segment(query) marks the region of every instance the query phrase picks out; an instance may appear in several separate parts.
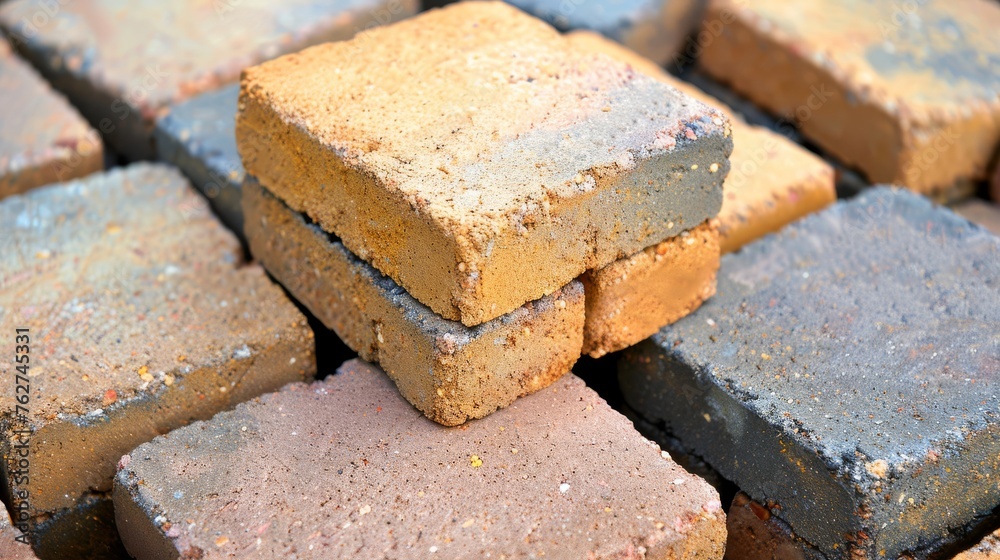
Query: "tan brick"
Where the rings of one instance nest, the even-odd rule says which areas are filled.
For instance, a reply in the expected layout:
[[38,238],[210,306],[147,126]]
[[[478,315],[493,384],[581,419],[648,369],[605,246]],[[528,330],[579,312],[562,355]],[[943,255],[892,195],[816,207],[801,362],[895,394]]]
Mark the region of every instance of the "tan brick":
[[806,0],[791,10],[783,0],[767,0],[749,3],[738,0],[716,0],[711,3],[703,28],[701,67],[769,111],[797,121],[804,135],[845,163],[861,170],[872,183],[896,183],[926,194],[949,189],[959,182],[984,179],[1000,139],[1000,76],[995,69],[1000,52],[1000,6],[990,0],[930,0],[914,3],[825,0]]
[[46,184],[74,179],[100,170],[103,166],[103,148],[99,136],[70,105],[24,62],[11,51],[7,42],[0,36],[0,198],[25,191]]
[[573,374],[491,416],[458,429],[447,429],[429,422],[403,400],[383,373],[356,359],[345,364],[336,375],[311,385],[297,384],[140,446],[123,459],[114,490],[116,515],[126,546],[138,558],[297,558],[534,558],[722,558],[726,524],[717,492],[701,479],[686,472],[635,431],[631,424]]
[[7,560],[37,560],[37,558],[29,545],[27,540],[23,533],[11,524],[11,520],[6,509],[0,503],[0,558]]
[[57,89],[65,93],[102,135],[111,148],[131,159],[150,159],[156,156],[152,140],[154,121],[172,104],[236,80],[244,67],[318,43],[345,39],[372,26],[407,17],[418,9],[418,0],[175,0],[168,2],[131,2],[124,4],[117,0],[90,0],[83,2],[60,0],[12,0],[0,6],[0,28],[21,45],[20,49]]
[[1000,530],[987,536],[979,543],[967,550],[955,556],[954,560],[1000,560]]
[[432,420],[449,426],[484,416],[513,402],[517,397],[539,390],[569,371],[580,355],[583,337],[585,299],[582,285],[574,281],[552,294],[474,328],[441,318],[389,279],[348,251],[339,241],[305,220],[249,177],[244,183],[243,206],[248,241],[253,254],[298,300],[364,358],[381,364],[399,388],[403,396]]
[[[138,164],[78,181],[41,188],[0,201],[0,226],[6,247],[0,254],[0,332],[6,333],[0,346],[5,356],[15,356],[15,329],[28,329],[27,403],[17,402],[15,390],[0,391],[0,469],[11,493],[29,486],[32,521],[75,504],[82,497],[108,492],[118,458],[143,441],[293,381],[311,378],[315,370],[313,338],[305,319],[259,266],[243,264],[238,241],[212,217],[205,202],[175,170],[160,165]],[[0,360],[0,377],[13,385],[17,373],[13,359]],[[20,466],[20,444],[27,444],[30,457],[27,473]]]
[[577,48],[591,52],[600,52],[629,64],[637,70],[677,88],[691,96],[726,113],[731,121],[734,149],[730,157],[731,169],[724,182],[724,199],[718,218],[720,223],[721,249],[723,253],[735,251],[745,244],[832,203],[836,199],[834,171],[830,165],[804,148],[765,128],[748,124],[723,103],[692,85],[670,75],[653,62],[591,32],[575,32],[567,35]]
[[952,210],[968,220],[981,226],[989,230],[995,234],[1000,236],[1000,205],[977,199],[970,199],[952,206]]
[[611,59],[577,52],[553,28],[503,3],[464,2],[368,33],[352,41],[322,45],[246,70],[242,83],[236,137],[245,168],[291,207],[340,237],[346,247],[384,273],[439,315],[472,326],[491,320],[558,289],[588,269],[599,268],[703,222],[718,212],[731,143],[724,115]]
[[629,258],[623,259],[596,271],[591,271],[582,276],[586,298],[586,322],[583,351],[595,358],[631,346],[652,335],[661,328],[689,314],[715,293],[716,275],[720,260],[718,224],[713,220],[649,248]]

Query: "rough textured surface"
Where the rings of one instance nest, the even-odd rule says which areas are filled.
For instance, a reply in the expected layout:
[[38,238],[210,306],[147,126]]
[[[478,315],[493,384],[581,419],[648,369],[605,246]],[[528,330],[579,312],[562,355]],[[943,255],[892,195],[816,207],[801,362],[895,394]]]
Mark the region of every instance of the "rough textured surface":
[[1000,208],[997,204],[984,201],[977,199],[970,199],[952,206],[952,210],[963,217],[989,230],[995,234],[1000,236]]
[[588,269],[599,268],[695,226],[718,213],[732,144],[724,115],[603,55],[579,53],[550,26],[502,3],[461,2],[370,33],[351,41],[322,45],[245,70],[236,138],[245,168],[287,204],[341,238],[345,246],[391,278],[439,315],[472,326],[491,320],[558,289]]
[[512,4],[547,21],[561,30],[586,29],[598,32],[634,51],[661,64],[665,64],[676,56],[703,16],[707,0],[605,0],[600,2],[583,0],[506,0]]
[[966,551],[956,556],[954,560],[1000,560],[1000,530],[984,538],[980,543]]
[[25,191],[45,184],[74,179],[100,170],[103,165],[103,148],[99,137],[75,110],[25,63],[16,57],[4,39],[0,36],[0,198]]
[[768,110],[797,121],[805,135],[829,153],[864,172],[872,182],[896,183],[924,193],[947,189],[960,181],[984,179],[1000,139],[1000,33],[1000,5],[990,0],[930,0],[909,3],[862,0],[807,0],[790,9],[785,0],[769,0],[747,3],[736,0],[714,0],[706,16],[700,63],[704,69]]
[[716,491],[660,454],[659,448],[636,433],[629,422],[572,375],[492,416],[459,428],[445,429],[428,421],[404,401],[381,370],[353,360],[322,382],[294,385],[134,449],[117,474],[114,495],[117,519],[128,549],[139,558],[284,558],[293,554],[300,559],[341,557],[442,558],[639,558],[721,558],[725,539],[724,518]]
[[0,503],[0,558],[7,560],[36,560],[36,557],[31,548],[27,543],[23,533],[11,524],[11,520],[5,508]]
[[235,137],[235,119],[239,89],[239,84],[231,84],[217,90],[198,95],[171,108],[167,114],[157,121],[155,132],[157,155],[158,159],[174,164],[182,170],[196,187],[208,198],[214,210],[228,227],[239,235],[243,236],[243,222],[240,198],[240,191],[244,176],[244,170],[237,151]]
[[[28,414],[15,414],[15,391],[0,391],[0,471],[11,490],[18,490],[15,448],[20,443],[29,443],[30,511],[34,523],[88,494],[110,490],[115,463],[122,454],[155,436],[290,382],[311,377],[315,370],[313,339],[305,319],[257,265],[243,265],[237,240],[212,217],[204,201],[174,169],[158,165],[138,164],[75,182],[41,188],[0,202],[0,240],[6,244],[0,254],[0,331],[14,333],[16,328],[30,328]],[[0,361],[0,377],[15,382],[14,359]],[[15,356],[15,340],[12,334],[0,346],[6,355]]]
[[252,253],[296,298],[365,359],[379,363],[395,381],[402,395],[431,419],[450,426],[487,415],[513,402],[516,398],[547,386],[569,371],[580,355],[583,337],[585,299],[582,285],[575,281],[548,296],[525,305],[501,317],[475,327],[467,327],[458,322],[442,319],[368,264],[351,254],[339,241],[306,220],[260,186],[254,178],[248,177],[244,187],[245,229]]
[[834,172],[830,165],[804,148],[763,127],[748,124],[722,102],[690,84],[669,74],[652,62],[592,32],[578,31],[567,35],[574,46],[587,52],[600,52],[629,64],[637,70],[668,84],[697,99],[726,113],[730,117],[734,146],[730,159],[731,169],[724,183],[724,199],[718,218],[720,223],[721,249],[723,253],[735,251],[743,245],[832,203],[836,198]]
[[595,358],[631,346],[650,336],[663,327],[689,314],[715,293],[716,273],[719,266],[719,243],[718,224],[713,220],[649,248],[631,257],[617,261],[601,269],[586,273],[582,278],[585,291],[586,307],[583,351]]
[[727,545],[726,560],[824,560],[822,554],[798,541],[788,527],[779,519],[771,514],[771,510],[764,505],[753,501],[744,493],[740,492],[734,499],[727,515]]
[[812,216],[722,259],[717,294],[697,311],[627,352],[620,365],[620,382],[627,404],[651,422],[660,424],[758,502],[778,505],[777,515],[803,539],[829,556],[895,557],[907,551],[919,559],[959,538],[1000,503],[1000,432],[997,389],[1000,352],[1000,238],[907,191],[878,188]]
[[116,151],[132,159],[150,158],[156,155],[151,140],[155,119],[170,105],[190,96],[236,80],[244,67],[317,43],[348,38],[358,32],[415,13],[417,0],[187,0],[164,2],[157,0],[92,0],[77,2],[42,0],[13,0],[0,7],[0,27],[21,45],[21,50],[55,87],[65,93]]

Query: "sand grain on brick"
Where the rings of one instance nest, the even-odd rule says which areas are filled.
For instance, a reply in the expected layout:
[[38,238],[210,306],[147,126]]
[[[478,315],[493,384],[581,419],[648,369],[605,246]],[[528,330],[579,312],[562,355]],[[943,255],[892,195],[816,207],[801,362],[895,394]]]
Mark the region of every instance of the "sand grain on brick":
[[558,557],[721,558],[726,535],[717,491],[661,455],[659,449],[636,433],[629,422],[572,375],[500,412],[460,428],[445,429],[425,419],[400,396],[388,378],[375,367],[357,360],[346,363],[337,374],[312,385],[296,384],[143,445],[132,451],[115,478],[116,517],[128,548],[139,558],[220,557],[279,558],[295,553],[300,559],[356,556],[406,558]]
[[707,0],[623,0],[598,2],[555,0],[507,0],[512,4],[548,22],[561,30],[586,29],[595,31],[654,61],[665,64],[675,59],[684,43],[700,22]]
[[1000,351],[1000,238],[905,190],[878,188],[811,216],[722,260],[717,294],[695,312],[627,352],[620,365],[620,382],[627,404],[650,423],[661,425],[759,503],[778,504],[771,512],[789,525],[798,537],[828,555],[839,556],[844,550],[863,558],[897,557],[906,551],[920,558],[964,537],[984,515],[1000,505],[1000,490],[994,480],[1000,473],[1000,423],[996,386]]
[[57,93],[25,62],[19,59],[11,50],[6,40],[0,37],[0,198],[26,191],[45,184],[71,180],[100,170],[103,165],[103,149],[99,136],[63,97]]
[[[0,220],[5,248],[0,254],[0,328],[11,333],[16,328],[30,329],[30,411],[26,418],[16,418],[13,392],[0,392],[0,451],[12,462],[11,447],[25,438],[14,430],[30,430],[30,505],[33,518],[73,506],[83,496],[109,491],[115,465],[122,454],[155,436],[292,381],[308,380],[315,370],[313,337],[305,319],[259,266],[242,264],[239,242],[212,217],[204,201],[175,170],[161,165],[137,164],[79,181],[49,186],[0,201]],[[0,362],[0,376],[13,380],[14,362]],[[14,463],[4,461],[0,466],[8,475]],[[4,347],[14,354],[13,338]]]
[[718,215],[721,249],[723,253],[735,251],[745,244],[830,204],[836,199],[834,171],[831,166],[801,146],[763,127],[748,124],[723,103],[689,83],[670,75],[653,62],[594,33],[579,31],[567,35],[575,47],[586,52],[600,52],[629,64],[637,70],[668,84],[697,99],[726,113],[731,122],[734,145],[730,158],[731,168],[724,182],[724,199]]
[[345,39],[368,27],[407,17],[419,9],[417,0],[183,0],[167,2],[132,2],[124,4],[118,0],[93,0],[85,2],[38,0],[13,0],[0,7],[0,27],[22,46],[21,50],[57,89],[63,92],[101,133],[111,148],[131,159],[149,159],[155,155],[152,137],[154,123],[169,105],[236,80],[244,67],[318,43]]
[[291,210],[249,176],[243,188],[248,242],[254,256],[305,306],[365,359],[379,363],[397,384],[403,396],[431,419],[450,426],[487,415],[517,398],[547,386],[569,371],[579,357],[583,341],[585,299],[582,285],[575,281],[545,297],[525,305],[497,319],[471,328],[439,317],[374,268],[349,252],[340,242]]
[[731,144],[727,122],[720,113],[609,58],[578,53],[550,26],[502,3],[464,2],[373,31],[351,41],[322,45],[248,69],[243,76],[236,138],[246,170],[295,210],[304,213],[442,317],[473,326],[495,318],[554,291],[589,269],[599,268],[703,222],[718,212]]
[[699,61],[705,70],[771,112],[797,121],[804,135],[841,161],[862,171],[871,182],[899,184],[923,193],[943,193],[964,182],[985,179],[1000,140],[1000,33],[1000,5],[990,0],[932,0],[908,4],[859,0],[805,0],[789,10],[787,2],[775,0],[747,3],[736,0],[721,0],[711,3],[701,32],[707,36]]

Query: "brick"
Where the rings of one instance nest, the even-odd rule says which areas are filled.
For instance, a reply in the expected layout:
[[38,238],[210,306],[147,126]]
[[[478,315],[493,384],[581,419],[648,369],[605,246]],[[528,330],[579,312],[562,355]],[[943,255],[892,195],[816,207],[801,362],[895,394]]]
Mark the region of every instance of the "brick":
[[1000,203],[1000,160],[998,160],[994,173],[993,173],[989,188],[990,188],[990,195],[993,200]]
[[954,560],[1000,560],[1000,530],[989,535],[980,542],[971,548],[955,556]]
[[803,134],[833,156],[862,171],[874,183],[897,183],[926,194],[953,188],[956,183],[985,179],[990,161],[1000,141],[1000,75],[996,71],[1000,42],[995,31],[1000,25],[1000,6],[988,0],[932,0],[906,5],[890,2],[808,0],[790,11],[782,0],[767,0],[746,5],[738,0],[721,0],[711,3],[703,25],[700,64],[704,70],[770,111],[798,122]]
[[779,229],[789,223],[829,205],[836,199],[834,170],[830,165],[804,148],[763,127],[748,124],[727,105],[687,82],[672,76],[648,59],[590,32],[573,32],[567,36],[577,48],[589,52],[600,52],[631,65],[637,70],[668,84],[697,99],[726,113],[731,122],[734,147],[730,160],[731,169],[724,182],[724,199],[718,217],[720,223],[721,247],[723,253],[735,251],[747,243]]
[[132,451],[117,474],[114,494],[116,513],[126,546],[138,558],[219,557],[276,558],[295,553],[297,558],[362,557],[425,558],[435,553],[447,558],[553,557],[580,558],[721,558],[725,539],[724,516],[715,490],[668,459],[579,379],[572,375],[502,411],[460,429],[445,429],[420,417],[377,368],[357,360],[346,363],[337,374],[313,385],[297,384],[145,444]]
[[677,57],[689,36],[694,32],[704,13],[707,0],[631,0],[615,2],[594,2],[555,0],[507,0],[512,4],[546,21],[562,30],[584,29],[598,32],[634,51],[661,64],[667,63]]
[[626,352],[620,363],[620,384],[627,404],[650,423],[659,424],[755,500],[775,506],[772,511],[804,541],[828,556],[897,557],[905,552],[921,559],[962,535],[976,520],[1000,505],[1000,489],[993,481],[1000,473],[1000,427],[997,416],[996,375],[1000,361],[999,238],[923,198],[903,190],[878,188],[806,218],[721,260],[717,294],[694,313]]
[[99,170],[103,167],[103,147],[97,134],[70,105],[24,62],[11,51],[7,42],[0,36],[0,145],[0,198],[23,192],[42,185],[81,177]]
[[[84,498],[109,491],[116,462],[124,453],[155,436],[290,382],[310,378],[315,370],[313,338],[304,318],[258,265],[242,263],[239,242],[212,217],[204,201],[175,170],[162,165],[138,164],[78,181],[44,187],[0,201],[0,222],[7,247],[0,254],[0,330],[10,334],[1,346],[7,356],[15,355],[15,328],[30,328],[30,399],[26,416],[16,416],[14,391],[0,392],[0,474],[13,493],[24,485],[16,474],[23,444],[29,453],[30,513],[34,524]],[[14,359],[0,361],[0,376],[14,383]]]
[[0,557],[9,560],[36,560],[37,558],[28,544],[22,532],[12,525],[9,515],[5,508],[0,503]]
[[333,2],[317,0],[240,0],[156,2],[131,4],[125,10],[117,0],[98,0],[84,3],[43,0],[12,0],[0,8],[0,27],[19,44],[19,48],[55,87],[64,93],[104,136],[106,144],[130,159],[150,159],[156,155],[152,137],[155,120],[172,104],[236,80],[244,67],[321,42],[345,39],[368,27],[408,16],[417,10],[417,0],[338,0]]
[[340,242],[292,210],[258,184],[254,178],[248,177],[243,187],[246,233],[252,254],[289,292],[363,358],[381,365],[398,386],[403,396],[432,420],[447,425],[458,425],[469,419],[483,417],[525,395],[549,385],[570,370],[580,355],[583,337],[585,299],[582,285],[575,281],[551,294],[499,318],[471,328],[439,317],[382,274],[347,250]]
[[728,125],[720,113],[611,59],[576,52],[555,29],[502,3],[463,2],[376,30],[352,41],[322,45],[248,69],[242,81],[236,140],[247,171],[296,211],[302,212],[440,316],[474,326],[498,317],[562,287],[588,269],[600,268],[699,224],[718,213],[731,144]]
[[977,199],[970,199],[952,206],[952,210],[961,216],[987,229],[997,235],[1000,235],[1000,205]]
[[195,96],[170,108],[169,112],[157,121],[154,135],[158,159],[168,162],[180,168],[191,181],[209,200],[215,212],[230,229],[242,236],[243,222],[240,198],[240,191],[244,176],[244,170],[236,148],[235,135],[235,117],[239,92],[239,84],[230,84],[219,89]]
[[715,293],[717,271],[719,267],[719,243],[718,224],[711,221],[649,248],[629,258],[623,259],[596,271],[590,271],[582,277],[586,302],[585,325],[583,351],[595,358],[633,345],[656,333],[659,329],[689,314]]
[[80,499],[71,507],[60,510],[53,515],[34,520],[31,527],[30,540],[37,556],[42,559],[74,559],[127,560],[131,558],[120,539],[115,523],[113,504],[109,492],[102,492],[98,494],[90,494]]
[[788,527],[776,517],[772,515],[770,509],[764,505],[753,501],[744,493],[740,492],[734,499],[727,515],[727,560],[807,560],[820,560],[825,559],[821,554],[798,541]]

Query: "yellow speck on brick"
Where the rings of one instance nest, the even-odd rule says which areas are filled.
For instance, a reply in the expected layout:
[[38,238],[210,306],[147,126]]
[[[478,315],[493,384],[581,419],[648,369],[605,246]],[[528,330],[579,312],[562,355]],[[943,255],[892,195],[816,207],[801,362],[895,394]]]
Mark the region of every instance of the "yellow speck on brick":
[[218,547],[222,547],[226,545],[229,541],[229,538],[225,536],[219,536],[215,541],[215,545]]
[[478,468],[482,466],[483,462],[478,455],[473,454],[470,458],[470,463],[473,468]]
[[888,472],[888,463],[883,459],[879,459],[874,461],[866,463],[865,467],[869,474],[878,478],[884,478]]

